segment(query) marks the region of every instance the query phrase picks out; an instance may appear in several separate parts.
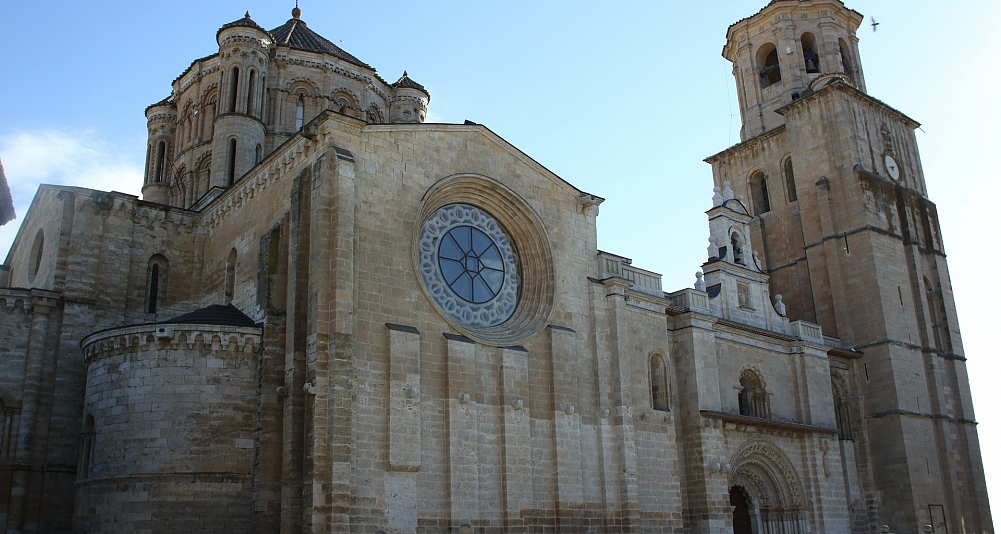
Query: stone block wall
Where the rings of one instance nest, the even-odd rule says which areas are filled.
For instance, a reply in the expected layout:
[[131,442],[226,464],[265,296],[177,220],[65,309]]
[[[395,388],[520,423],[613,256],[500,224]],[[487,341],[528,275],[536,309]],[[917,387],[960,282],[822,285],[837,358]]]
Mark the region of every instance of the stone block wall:
[[261,333],[260,329],[201,325],[165,325],[129,327],[92,335],[83,342],[87,366],[87,390],[84,399],[84,429],[75,507],[78,529],[90,532],[153,532],[195,530],[207,532],[251,532],[254,524],[252,481],[255,444],[254,433],[258,362]]

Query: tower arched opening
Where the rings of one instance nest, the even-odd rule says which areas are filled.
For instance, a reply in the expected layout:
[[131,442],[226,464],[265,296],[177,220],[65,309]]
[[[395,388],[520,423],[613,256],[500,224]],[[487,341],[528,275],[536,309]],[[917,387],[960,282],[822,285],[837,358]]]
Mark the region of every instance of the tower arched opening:
[[820,73],[820,57],[817,50],[816,38],[812,33],[806,32],[801,37],[801,45],[805,68],[807,73]]
[[781,69],[779,63],[777,49],[773,43],[766,43],[759,48],[756,57],[757,59],[756,64],[757,66],[762,88],[768,87],[782,80]]

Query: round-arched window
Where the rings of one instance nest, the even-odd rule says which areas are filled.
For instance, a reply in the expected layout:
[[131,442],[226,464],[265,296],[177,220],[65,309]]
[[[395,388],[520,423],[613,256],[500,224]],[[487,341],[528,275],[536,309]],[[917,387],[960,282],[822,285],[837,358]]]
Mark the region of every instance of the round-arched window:
[[450,204],[437,209],[424,222],[420,233],[418,256],[422,280],[434,303],[446,314],[468,326],[489,327],[502,324],[512,316],[518,304],[518,264],[515,250],[505,230],[492,216],[477,207],[465,204]]

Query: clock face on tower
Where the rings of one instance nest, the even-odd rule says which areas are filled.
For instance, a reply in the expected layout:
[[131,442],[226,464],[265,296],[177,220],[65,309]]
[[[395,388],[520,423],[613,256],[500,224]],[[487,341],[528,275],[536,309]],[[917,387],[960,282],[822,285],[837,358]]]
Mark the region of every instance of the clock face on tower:
[[898,181],[900,176],[900,170],[896,161],[891,155],[887,154],[884,160],[885,167],[889,176],[895,181]]

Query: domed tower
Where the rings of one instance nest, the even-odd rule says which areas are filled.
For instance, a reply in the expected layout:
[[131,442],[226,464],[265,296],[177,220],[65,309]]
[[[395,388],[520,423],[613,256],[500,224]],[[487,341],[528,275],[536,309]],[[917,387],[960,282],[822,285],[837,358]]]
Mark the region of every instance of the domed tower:
[[212,151],[211,186],[228,187],[260,161],[263,156],[266,128],[263,118],[264,97],[269,58],[269,50],[273,43],[270,34],[251,19],[249,11],[244,18],[222,26],[218,32],[220,80],[219,109],[214,121]]
[[746,140],[783,124],[783,118],[774,111],[812,89],[811,85],[821,78],[837,75],[864,92],[865,86],[858,51],[856,32],[864,17],[858,12],[848,9],[838,0],[775,0],[754,16],[743,19],[729,27],[723,56],[732,63],[742,117],[741,139]]
[[424,87],[410,78],[405,70],[400,79],[391,85],[393,92],[390,114],[390,123],[424,123],[430,96]]
[[148,133],[148,143],[144,183],[142,190],[144,200],[164,204],[168,202],[170,191],[171,162],[173,158],[175,133],[177,114],[176,104],[172,96],[150,106],[146,110]]

